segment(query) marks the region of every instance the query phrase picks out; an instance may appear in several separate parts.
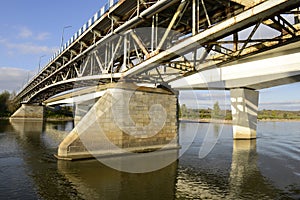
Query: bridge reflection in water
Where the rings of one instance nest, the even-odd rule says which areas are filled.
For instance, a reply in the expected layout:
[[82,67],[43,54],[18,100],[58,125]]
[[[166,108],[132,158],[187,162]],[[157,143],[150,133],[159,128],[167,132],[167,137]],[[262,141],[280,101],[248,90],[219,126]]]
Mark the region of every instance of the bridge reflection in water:
[[[11,123],[17,134],[21,136],[16,139],[25,153],[22,155],[26,165],[30,171],[30,175],[33,180],[34,188],[36,188],[41,197],[46,199],[50,197],[72,198],[77,197],[87,199],[185,199],[205,198],[212,199],[226,198],[227,199],[258,199],[263,198],[274,199],[280,197],[288,197],[281,188],[275,187],[272,181],[277,179],[272,177],[265,177],[261,171],[266,169],[264,166],[259,166],[259,156],[257,152],[257,147],[256,140],[239,141],[232,141],[232,133],[230,125],[224,125],[221,136],[220,134],[221,126],[216,123],[212,129],[208,129],[209,124],[183,123],[180,124],[180,137],[189,134],[197,126],[200,128],[194,140],[194,142],[187,151],[180,159],[161,169],[147,173],[127,173],[118,171],[110,168],[104,165],[97,160],[86,160],[73,162],[61,161],[56,161],[52,155],[57,150],[54,148],[68,131],[69,123],[53,123],[47,122],[43,127],[42,123],[23,121],[15,121]],[[202,159],[198,159],[198,152],[206,131],[214,137],[219,139],[215,147],[209,155]],[[294,190],[295,197],[300,195]],[[174,157],[179,152],[173,151]],[[152,157],[154,163],[156,158]]]

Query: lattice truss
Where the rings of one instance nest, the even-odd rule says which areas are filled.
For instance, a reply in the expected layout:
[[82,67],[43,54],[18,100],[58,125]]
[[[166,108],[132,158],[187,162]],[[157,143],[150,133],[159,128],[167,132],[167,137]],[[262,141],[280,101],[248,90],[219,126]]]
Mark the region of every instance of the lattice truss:
[[[126,0],[120,2],[112,8],[80,38],[76,41],[55,60],[50,63],[35,77],[27,85],[17,96],[22,102],[41,102],[50,97],[61,92],[75,88],[121,81],[129,81],[143,83],[160,84],[165,83],[214,67],[220,67],[235,60],[294,42],[299,40],[300,18],[300,0],[280,1],[272,1],[254,0],[250,1],[232,0],[163,0],[157,1],[149,0]],[[261,11],[263,13],[239,21],[239,16],[244,17],[250,11],[254,13],[256,7],[265,3],[270,3],[270,9]],[[272,7],[272,3],[279,4]]]

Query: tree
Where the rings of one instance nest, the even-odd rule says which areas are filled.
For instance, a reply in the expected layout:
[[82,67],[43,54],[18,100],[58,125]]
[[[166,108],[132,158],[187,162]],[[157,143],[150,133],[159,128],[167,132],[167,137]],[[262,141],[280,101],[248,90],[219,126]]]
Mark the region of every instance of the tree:
[[13,114],[20,106],[20,102],[15,100],[16,94],[14,90],[11,94],[10,92],[10,97],[8,103],[8,111],[11,113],[9,114]]
[[0,96],[0,116],[9,116],[9,112],[8,108],[10,96],[10,93],[7,91],[5,91],[1,93]]
[[220,111],[219,102],[218,101],[216,102],[215,103],[213,107],[212,114],[212,118],[219,118],[220,116]]
[[181,117],[186,117],[187,115],[187,108],[185,104],[182,104],[180,109],[181,113]]

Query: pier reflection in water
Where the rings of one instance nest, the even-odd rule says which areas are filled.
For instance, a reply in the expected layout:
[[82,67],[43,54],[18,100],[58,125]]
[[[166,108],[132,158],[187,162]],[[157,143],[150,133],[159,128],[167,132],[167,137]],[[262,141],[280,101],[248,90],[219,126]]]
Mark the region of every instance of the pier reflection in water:
[[[193,143],[181,158],[164,168],[153,172],[145,173],[125,173],[110,168],[95,160],[89,160],[72,162],[58,161],[52,156],[57,150],[57,146],[70,130],[72,126],[72,122],[62,122],[58,123],[50,122],[43,123],[31,122],[12,122],[11,126],[7,121],[1,121],[0,136],[0,165],[1,169],[0,176],[1,180],[15,179],[17,181],[9,181],[0,184],[0,198],[45,199],[198,199],[278,199],[282,198],[289,199],[300,199],[299,167],[300,139],[299,129],[300,123],[276,123],[277,128],[271,123],[260,123],[258,133],[259,139],[249,141],[232,141],[231,125],[220,126],[216,124],[210,129],[208,124],[180,123],[180,137],[190,137],[190,133],[198,130]],[[218,139],[214,149],[204,158],[199,160],[199,151],[207,132],[211,135],[211,141]],[[282,127],[289,130],[293,137],[287,139],[283,132],[277,134],[276,131],[283,131]],[[284,157],[285,163],[280,162]],[[282,175],[288,179],[281,179]]]
[[157,199],[173,199],[174,197],[176,178],[177,166],[177,162],[175,162],[165,168],[152,172],[140,174],[138,173],[128,173],[117,171],[99,163],[98,161],[93,160],[91,161],[84,161],[74,162],[58,161],[58,169],[60,173],[64,174],[68,181],[72,182],[72,183],[80,194],[86,199]]

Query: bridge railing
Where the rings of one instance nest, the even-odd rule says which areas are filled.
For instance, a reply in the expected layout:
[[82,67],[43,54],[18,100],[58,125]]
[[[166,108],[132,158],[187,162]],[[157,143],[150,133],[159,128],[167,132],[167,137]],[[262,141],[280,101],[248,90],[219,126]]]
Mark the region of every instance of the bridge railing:
[[[60,56],[62,52],[70,46],[82,35],[99,19],[112,7],[117,4],[120,0],[108,0],[108,2],[97,11],[79,30],[75,33],[73,35],[66,43],[61,46],[59,50],[53,54],[46,65],[46,66]],[[22,87],[18,93],[22,91],[25,87],[26,88],[29,83],[30,85],[30,81]],[[38,76],[39,72],[37,72],[37,74],[31,79],[33,79]]]
[[60,48],[49,60],[49,62],[52,62],[54,60],[77,39],[86,31],[99,19],[112,7],[120,1],[118,0],[108,0],[108,2],[97,11],[79,30],[61,47]]

